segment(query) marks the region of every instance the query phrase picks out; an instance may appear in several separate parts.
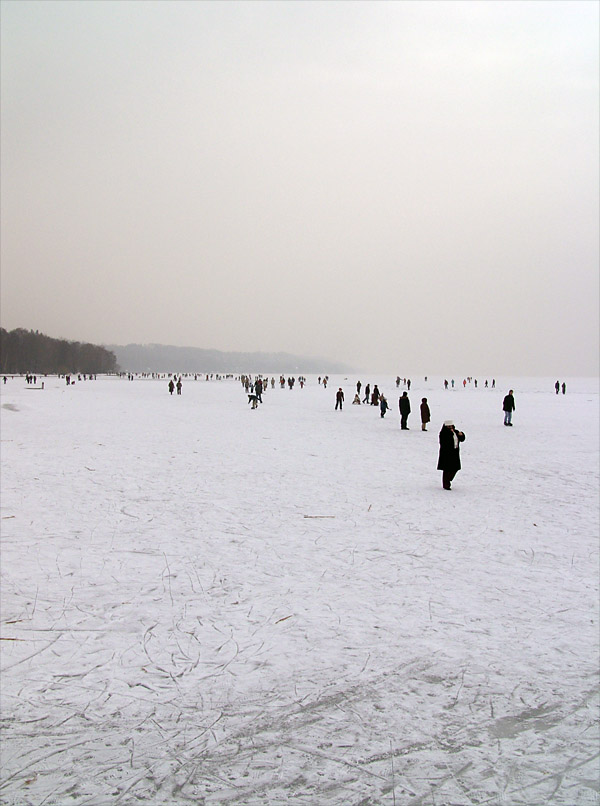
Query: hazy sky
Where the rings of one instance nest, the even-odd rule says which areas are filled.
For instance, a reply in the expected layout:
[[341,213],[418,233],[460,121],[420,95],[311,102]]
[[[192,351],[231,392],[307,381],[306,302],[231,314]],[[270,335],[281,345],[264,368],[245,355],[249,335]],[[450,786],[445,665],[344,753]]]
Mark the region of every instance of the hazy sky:
[[599,306],[598,2],[371,2],[110,2],[2,2],[2,209],[1,326],[38,329],[52,336],[103,343],[153,342],[240,351],[284,351],[341,360],[357,367],[395,373],[598,374]]

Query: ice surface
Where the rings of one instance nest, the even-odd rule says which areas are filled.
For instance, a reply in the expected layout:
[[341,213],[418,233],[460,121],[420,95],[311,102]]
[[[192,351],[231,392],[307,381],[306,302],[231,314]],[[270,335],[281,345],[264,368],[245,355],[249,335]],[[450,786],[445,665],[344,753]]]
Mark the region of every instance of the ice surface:
[[[2,385],[1,619],[2,773],[0,801],[7,806],[67,804],[399,804],[598,804],[598,526],[598,380],[568,379],[567,395],[554,395],[553,379],[497,379],[496,390],[466,386],[444,391],[441,378],[412,379],[410,431],[400,432],[394,380],[362,376],[386,393],[392,409],[382,421],[376,407],[350,405],[357,377],[332,378],[326,391],[311,376],[305,389],[267,389],[262,407],[252,412],[238,380],[184,380],[182,396],[168,394],[166,380],[101,378],[67,387],[63,379],[46,378],[44,391],[28,388],[21,377]],[[439,426],[450,417],[466,432],[461,471],[447,493],[436,469]],[[515,390],[514,428],[503,427],[502,400],[509,387]],[[421,433],[417,406],[427,395],[433,416],[428,432]],[[347,396],[343,412],[334,411],[335,392],[341,384]]]

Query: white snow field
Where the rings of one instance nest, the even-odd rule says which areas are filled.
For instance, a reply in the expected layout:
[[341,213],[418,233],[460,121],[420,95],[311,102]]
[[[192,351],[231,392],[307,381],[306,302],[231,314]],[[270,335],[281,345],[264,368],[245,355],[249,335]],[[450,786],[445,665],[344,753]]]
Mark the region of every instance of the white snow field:
[[[1,617],[2,772],[0,802],[11,806],[135,804],[262,804],[442,806],[450,804],[599,804],[598,676],[599,672],[599,392],[597,379],[567,379],[567,394],[554,394],[554,379],[497,379],[497,389],[461,385],[445,392],[441,378],[412,379],[410,431],[400,432],[394,379],[362,376],[362,382],[378,383],[393,408],[382,421],[376,407],[350,405],[357,377],[332,377],[327,391],[311,376],[305,388],[267,390],[263,405],[253,412],[238,380],[184,380],[182,396],[168,395],[167,380],[102,378],[67,387],[63,379],[45,378],[45,390],[28,388],[23,377],[2,384]],[[437,464],[439,427],[449,417],[466,432],[461,470],[449,492],[442,489]],[[515,389],[514,427],[503,427],[502,400],[509,387]],[[421,433],[418,408],[422,396],[429,398],[433,423]],[[347,397],[344,410],[334,412],[335,392],[341,384]]]

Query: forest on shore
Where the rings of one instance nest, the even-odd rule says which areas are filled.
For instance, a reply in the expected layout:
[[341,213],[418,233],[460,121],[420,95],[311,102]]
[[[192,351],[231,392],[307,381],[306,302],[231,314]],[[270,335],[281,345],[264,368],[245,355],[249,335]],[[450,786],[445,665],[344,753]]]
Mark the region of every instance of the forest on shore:
[[113,373],[119,370],[115,354],[102,346],[54,338],[35,331],[18,328],[11,331],[0,328],[0,374],[6,375],[19,374],[63,374],[74,373],[97,374]]

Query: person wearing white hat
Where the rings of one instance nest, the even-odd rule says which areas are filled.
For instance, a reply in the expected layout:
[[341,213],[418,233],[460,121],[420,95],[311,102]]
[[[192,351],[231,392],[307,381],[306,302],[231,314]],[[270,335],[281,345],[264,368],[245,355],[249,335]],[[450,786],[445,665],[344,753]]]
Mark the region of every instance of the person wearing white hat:
[[439,434],[439,443],[440,445],[437,469],[442,471],[442,485],[445,490],[450,490],[452,482],[457,472],[461,469],[460,452],[460,443],[465,440],[465,434],[461,431],[456,430],[452,420],[447,420],[443,424]]

